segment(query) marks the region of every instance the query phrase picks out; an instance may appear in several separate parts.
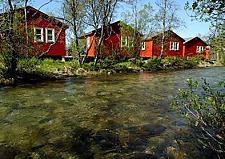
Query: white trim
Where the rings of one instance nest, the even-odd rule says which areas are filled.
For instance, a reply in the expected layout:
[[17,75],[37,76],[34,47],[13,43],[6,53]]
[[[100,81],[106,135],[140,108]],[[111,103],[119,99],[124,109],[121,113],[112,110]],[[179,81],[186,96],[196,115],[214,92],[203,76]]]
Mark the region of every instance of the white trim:
[[179,49],[179,42],[170,42],[170,51],[178,51]]
[[[35,43],[40,42],[44,42],[44,29],[42,28],[34,27],[34,42],[37,42]],[[36,30],[39,29],[41,30],[41,34],[37,34],[41,36],[41,39],[39,40],[37,40],[37,37]]]
[[204,46],[197,46],[196,49],[196,53],[202,53],[204,50]]
[[[47,43],[54,43],[55,41],[55,29],[51,28],[45,28],[46,44]],[[52,31],[52,40],[49,40],[48,37],[48,32],[49,30]]]
[[[122,36],[121,34],[121,47],[128,47],[128,37],[126,36]],[[122,43],[124,42],[125,44]],[[124,40],[125,41],[123,41],[123,40]]]
[[86,48],[89,49],[91,45],[91,38],[92,37],[88,36],[86,42]]
[[146,44],[147,43],[143,42],[141,44],[141,50],[143,50],[143,52],[146,48]]

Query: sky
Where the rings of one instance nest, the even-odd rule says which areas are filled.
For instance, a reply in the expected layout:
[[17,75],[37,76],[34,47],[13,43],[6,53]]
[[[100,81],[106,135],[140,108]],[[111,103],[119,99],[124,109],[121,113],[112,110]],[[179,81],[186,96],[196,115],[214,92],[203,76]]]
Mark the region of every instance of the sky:
[[[202,36],[207,36],[209,33],[210,24],[205,22],[200,22],[196,20],[193,20],[184,9],[184,5],[187,0],[175,0],[178,5],[179,5],[179,9],[178,14],[185,23],[185,26],[178,29],[174,30],[177,34],[184,38],[194,37],[197,36],[201,35]],[[41,8],[40,10],[46,13],[52,13],[55,15],[60,16],[61,11],[61,7],[62,3],[60,0],[52,0],[54,1],[50,3]],[[39,9],[39,7],[46,3],[47,0],[31,0],[33,1],[29,4],[32,6],[38,9]],[[154,6],[156,0],[139,0],[140,4],[144,4],[148,2],[149,2]],[[123,11],[123,12],[129,9],[127,7],[126,5],[122,5],[118,11],[118,12]],[[118,16],[116,18],[118,21],[120,18],[119,13]],[[193,0],[188,0],[191,1]]]

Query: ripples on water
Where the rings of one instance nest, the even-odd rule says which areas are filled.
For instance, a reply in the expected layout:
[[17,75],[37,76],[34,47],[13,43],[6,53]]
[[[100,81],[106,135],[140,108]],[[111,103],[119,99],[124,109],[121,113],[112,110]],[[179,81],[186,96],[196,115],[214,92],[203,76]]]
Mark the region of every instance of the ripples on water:
[[167,147],[171,146],[185,153],[188,158],[195,158],[201,154],[192,146],[191,141],[188,135],[187,127],[181,117],[172,110],[169,105],[171,100],[179,88],[184,88],[186,79],[191,77],[195,80],[200,80],[203,76],[212,84],[225,79],[225,67],[215,68],[189,70],[166,73],[147,73],[123,75],[101,76],[101,77],[78,79],[70,79],[63,81],[46,82],[34,84],[29,84],[0,89],[0,159],[21,158],[63,158],[67,159],[80,158],[138,158],[159,158],[164,156]]

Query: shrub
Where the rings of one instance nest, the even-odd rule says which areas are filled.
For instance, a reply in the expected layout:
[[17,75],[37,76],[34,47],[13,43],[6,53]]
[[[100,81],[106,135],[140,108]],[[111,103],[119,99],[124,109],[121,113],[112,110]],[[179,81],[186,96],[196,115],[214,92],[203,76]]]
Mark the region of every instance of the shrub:
[[65,63],[67,65],[73,69],[77,69],[80,68],[80,65],[78,60],[71,60],[73,61],[69,61]]
[[142,68],[144,66],[144,62],[143,59],[136,59],[136,61],[134,62],[138,67]]
[[118,63],[114,65],[114,68],[116,72],[131,72],[140,70],[140,68],[136,66],[136,65],[131,62],[120,62],[122,63]]
[[161,59],[155,58],[151,58],[149,59],[148,59],[146,63],[143,65],[146,70],[151,70],[149,71],[154,70],[161,70],[162,68],[161,63]]
[[22,71],[31,72],[36,70],[36,66],[40,64],[41,64],[41,60],[35,57],[21,57],[20,59],[19,57],[18,64],[18,71]]
[[84,69],[89,71],[93,71],[99,68],[99,64],[98,63],[95,69],[94,62],[90,62],[88,63],[84,63],[83,66]]
[[205,148],[209,149],[219,157],[225,156],[225,81],[221,83],[219,87],[212,88],[205,80],[201,85],[201,90],[199,82],[193,82],[190,78],[188,81],[188,89],[184,90],[179,90],[177,95],[172,104],[176,109],[180,111],[189,122],[190,126],[194,129],[193,134],[199,143]]

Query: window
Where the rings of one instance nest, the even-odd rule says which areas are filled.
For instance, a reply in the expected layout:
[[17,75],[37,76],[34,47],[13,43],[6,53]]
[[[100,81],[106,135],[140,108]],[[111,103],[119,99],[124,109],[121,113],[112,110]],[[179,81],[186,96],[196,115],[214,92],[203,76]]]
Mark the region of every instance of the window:
[[45,32],[46,30],[46,43],[50,43],[55,42],[55,30],[50,28],[46,28]]
[[34,42],[44,42],[44,39],[43,28],[34,28]]
[[141,45],[141,50],[145,50],[145,42],[142,42]]
[[196,51],[196,53],[202,53],[204,51],[204,47],[202,46],[197,46]]
[[170,50],[173,51],[178,51],[179,49],[179,42],[170,42]]
[[128,37],[126,36],[121,36],[121,47],[127,47],[128,45]]

